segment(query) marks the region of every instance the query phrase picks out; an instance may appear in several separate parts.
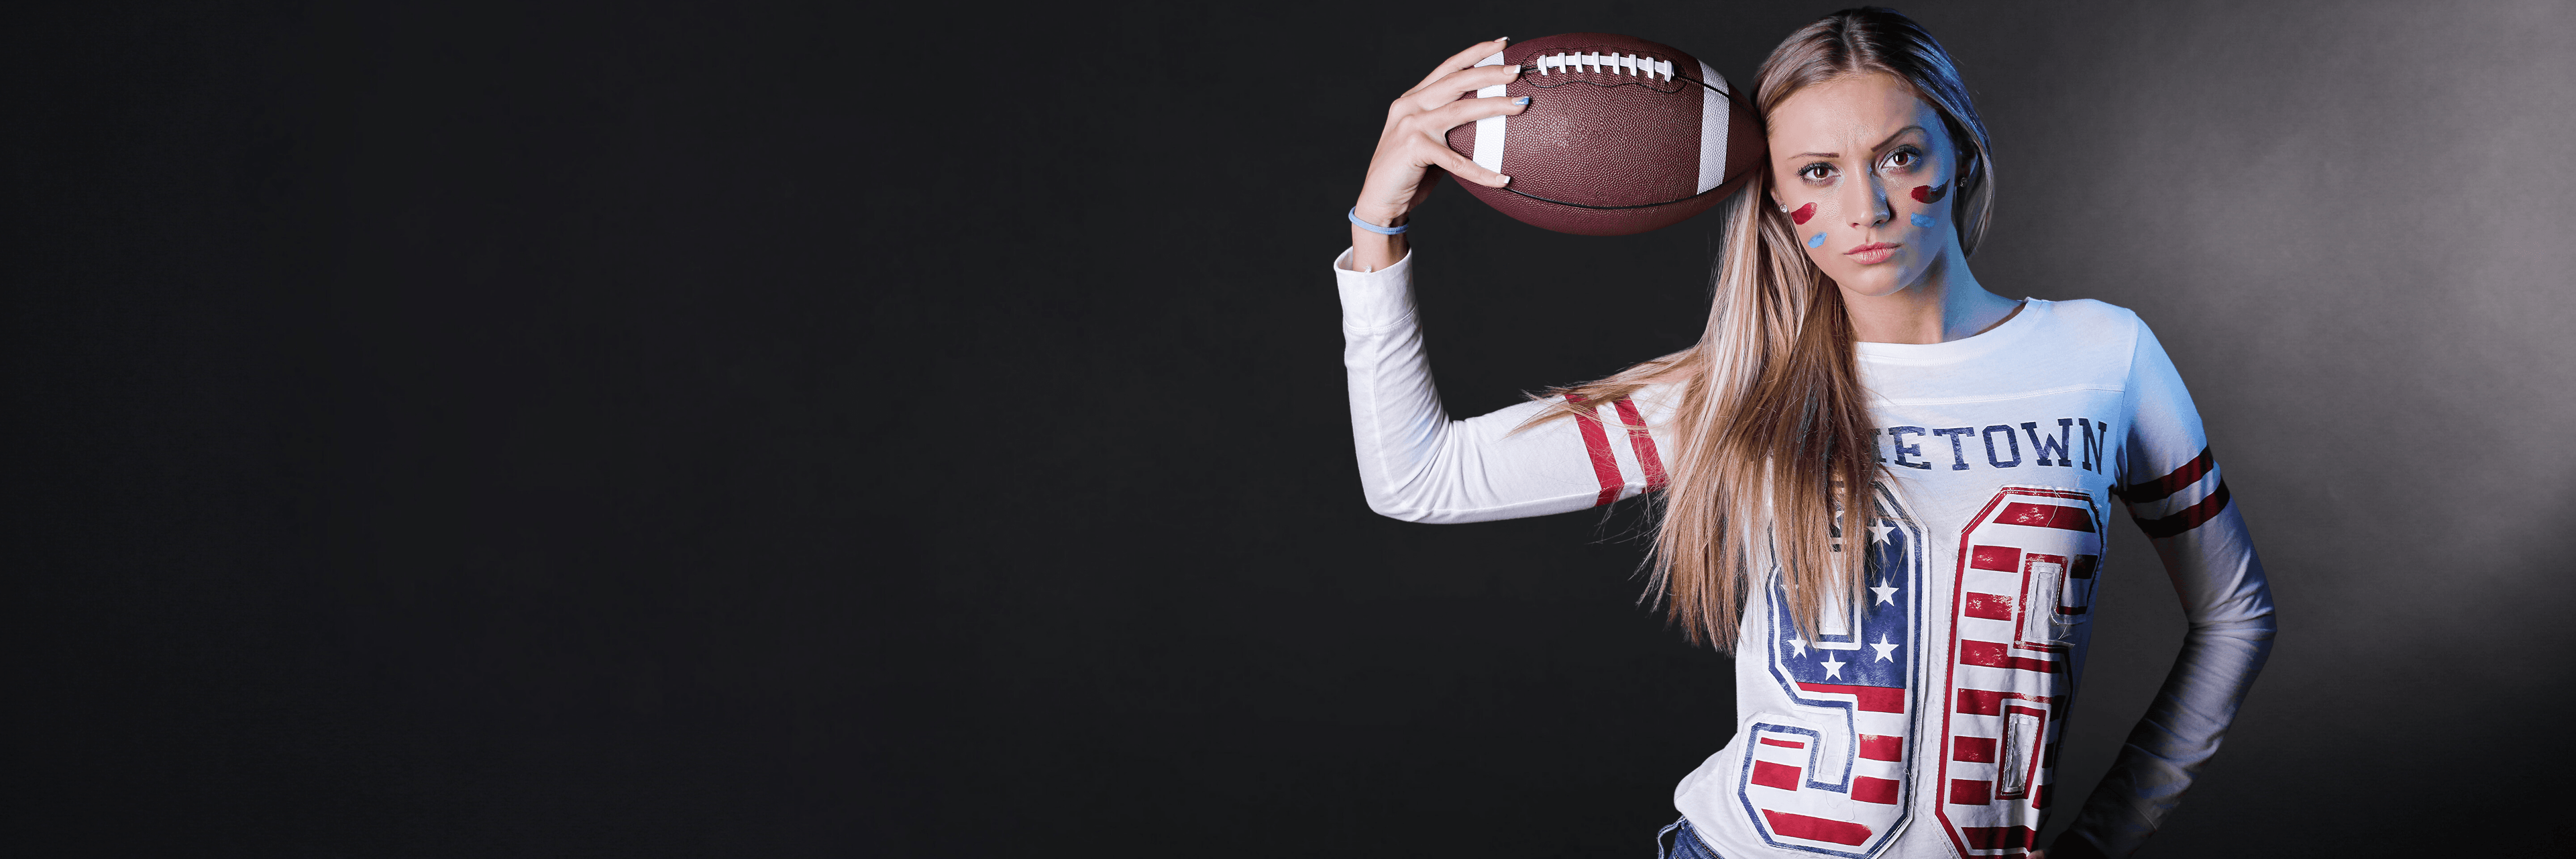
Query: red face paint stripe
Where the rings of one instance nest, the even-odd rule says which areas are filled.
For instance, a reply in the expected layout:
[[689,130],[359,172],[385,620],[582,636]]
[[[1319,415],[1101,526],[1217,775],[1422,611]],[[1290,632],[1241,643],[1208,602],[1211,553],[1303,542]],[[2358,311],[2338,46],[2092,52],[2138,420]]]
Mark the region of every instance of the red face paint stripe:
[[1816,209],[1816,204],[1810,202],[1791,213],[1794,224],[1803,225],[1815,215]]
[[[1600,487],[1595,507],[1615,503],[1623,483],[1603,425],[1592,408],[1577,408],[1574,413]],[[1567,400],[1579,406],[1583,401],[1579,395],[1567,394]]]
[[1949,189],[1949,185],[1934,186],[1927,185],[1914,187],[1911,192],[1911,197],[1918,202],[1929,204],[1937,203],[1944,199]]
[[1613,403],[1628,431],[1629,439],[1643,471],[1649,491],[1660,491],[1666,486],[1666,475],[1655,444],[1638,409],[1630,400],[1622,399]]
[[2214,468],[2214,458],[2210,449],[2206,447],[2195,459],[2163,477],[2141,484],[2114,490],[2118,495],[2131,504],[2147,503],[2167,497],[2197,482]]
[[1866,825],[1765,809],[1761,809],[1763,816],[1774,832],[1784,836],[1849,845],[1858,845],[1868,840],[1872,832]]
[[2223,511],[2231,496],[2226,485],[2222,480],[2209,497],[2197,504],[2174,515],[2155,520],[2137,519],[2137,523],[2150,539],[2160,539],[2172,537],[2200,526]]

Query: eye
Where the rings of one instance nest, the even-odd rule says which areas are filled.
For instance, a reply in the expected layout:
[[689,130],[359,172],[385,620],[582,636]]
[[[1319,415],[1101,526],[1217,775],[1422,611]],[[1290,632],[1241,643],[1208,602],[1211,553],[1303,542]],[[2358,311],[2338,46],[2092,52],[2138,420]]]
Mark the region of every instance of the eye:
[[1797,174],[1800,178],[1812,183],[1823,182],[1830,178],[1833,172],[1831,165],[1821,162],[1817,162],[1808,165],[1800,169]]
[[1882,169],[1902,171],[1913,167],[1920,163],[1923,157],[1922,152],[1914,146],[1906,145],[1890,152],[1880,160]]

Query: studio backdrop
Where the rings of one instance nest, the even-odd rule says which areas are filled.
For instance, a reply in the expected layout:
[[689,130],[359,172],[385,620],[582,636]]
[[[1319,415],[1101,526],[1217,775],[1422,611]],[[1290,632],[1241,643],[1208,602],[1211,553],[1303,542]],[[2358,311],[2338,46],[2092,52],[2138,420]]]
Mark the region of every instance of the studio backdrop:
[[[1729,739],[1732,667],[1640,606],[1643,518],[1630,509],[1454,527],[1404,524],[1368,512],[1353,463],[1330,264],[1390,98],[1476,40],[1602,30],[1670,43],[1742,81],[1776,42],[1834,4],[1509,2],[1476,4],[1060,4],[1044,9],[757,5],[339,9],[284,3],[174,3],[19,14],[7,29],[9,521],[12,832],[16,855],[1647,856],[1676,780]],[[2281,624],[2275,651],[2222,749],[2144,856],[2530,855],[2569,838],[2562,743],[2576,426],[2576,89],[2576,13],[2563,3],[1939,3],[1904,6],[1953,52],[1993,135],[1996,221],[1973,266],[2002,295],[2101,300],[2137,311],[2177,360],[2271,576]],[[1717,217],[1617,239],[1543,233],[1445,187],[1413,219],[1421,314],[1450,412],[1475,415],[1689,345],[1701,330]],[[2092,659],[2057,776],[2068,797],[2089,792],[2170,666],[2184,623],[2151,550],[2123,525],[2102,579]]]

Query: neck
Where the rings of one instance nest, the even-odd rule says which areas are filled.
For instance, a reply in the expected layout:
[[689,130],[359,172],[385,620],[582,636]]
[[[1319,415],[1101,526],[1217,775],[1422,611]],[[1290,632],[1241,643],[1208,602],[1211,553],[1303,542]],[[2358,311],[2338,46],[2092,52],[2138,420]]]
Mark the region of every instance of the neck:
[[1856,339],[1864,343],[1929,344],[1965,339],[1997,325],[2021,309],[2019,302],[1991,293],[1979,284],[1965,262],[1965,255],[1954,239],[1940,256],[1915,282],[1886,295],[1863,295],[1844,288],[1842,293]]

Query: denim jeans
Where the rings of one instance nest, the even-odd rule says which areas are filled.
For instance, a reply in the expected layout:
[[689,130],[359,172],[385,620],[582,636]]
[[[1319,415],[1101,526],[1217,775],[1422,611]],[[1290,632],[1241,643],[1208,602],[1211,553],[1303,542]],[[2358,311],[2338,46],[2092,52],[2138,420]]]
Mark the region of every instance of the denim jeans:
[[1701,841],[1684,817],[1663,828],[1657,835],[1658,859],[1722,859]]

